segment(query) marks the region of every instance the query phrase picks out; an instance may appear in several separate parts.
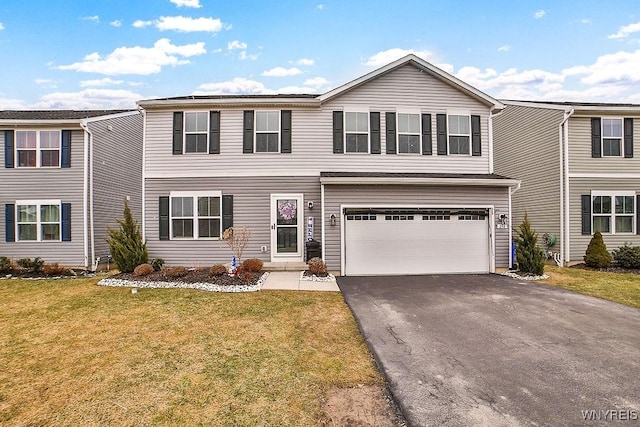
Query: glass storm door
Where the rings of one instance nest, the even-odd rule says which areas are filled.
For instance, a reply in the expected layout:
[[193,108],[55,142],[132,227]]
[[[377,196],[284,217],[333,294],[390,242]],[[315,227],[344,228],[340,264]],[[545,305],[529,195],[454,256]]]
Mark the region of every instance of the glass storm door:
[[273,262],[301,262],[303,259],[304,248],[303,247],[303,229],[304,219],[303,198],[303,194],[271,194],[271,257]]

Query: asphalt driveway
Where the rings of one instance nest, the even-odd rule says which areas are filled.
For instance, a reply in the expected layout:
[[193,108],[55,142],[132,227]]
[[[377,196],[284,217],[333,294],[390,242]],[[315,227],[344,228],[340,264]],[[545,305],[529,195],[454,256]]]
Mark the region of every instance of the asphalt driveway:
[[338,284],[400,407],[411,426],[438,425],[459,426],[478,425],[600,425],[608,420],[620,425],[638,425],[640,416],[640,310],[558,289],[496,275],[450,275],[446,276],[339,277]]

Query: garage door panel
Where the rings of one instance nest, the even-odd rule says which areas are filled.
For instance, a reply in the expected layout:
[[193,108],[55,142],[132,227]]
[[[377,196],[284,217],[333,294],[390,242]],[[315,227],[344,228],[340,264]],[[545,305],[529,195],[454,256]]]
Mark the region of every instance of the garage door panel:
[[485,216],[475,216],[476,219],[463,220],[457,215],[451,215],[449,220],[427,220],[421,215],[406,216],[403,220],[394,220],[383,214],[377,214],[374,220],[346,220],[345,225],[345,271],[347,275],[392,274],[477,273],[489,272],[489,255],[488,222]]

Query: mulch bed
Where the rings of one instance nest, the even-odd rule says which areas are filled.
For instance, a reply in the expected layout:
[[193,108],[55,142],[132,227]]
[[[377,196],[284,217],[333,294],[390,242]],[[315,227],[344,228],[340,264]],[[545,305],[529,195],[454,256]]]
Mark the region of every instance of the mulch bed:
[[583,263],[581,263],[569,267],[569,268],[584,269],[582,270],[596,271],[613,273],[628,274],[640,274],[640,269],[629,269],[613,265],[609,267],[605,268],[596,268],[590,267]]
[[210,274],[208,269],[188,269],[185,276],[177,277],[170,276],[164,271],[160,271],[154,272],[146,276],[136,276],[132,273],[121,273],[110,277],[116,279],[120,279],[137,282],[170,282],[193,283],[209,283],[224,286],[232,286],[253,285],[259,280],[263,273],[259,272],[246,273],[246,281],[241,280],[239,277],[226,274],[218,276],[214,276]]

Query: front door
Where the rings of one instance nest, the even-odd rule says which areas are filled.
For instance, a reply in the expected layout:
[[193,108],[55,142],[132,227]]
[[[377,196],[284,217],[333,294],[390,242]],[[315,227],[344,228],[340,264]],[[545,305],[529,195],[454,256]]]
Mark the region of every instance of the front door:
[[303,241],[303,225],[304,221],[303,194],[271,194],[271,262],[302,262],[304,254]]

